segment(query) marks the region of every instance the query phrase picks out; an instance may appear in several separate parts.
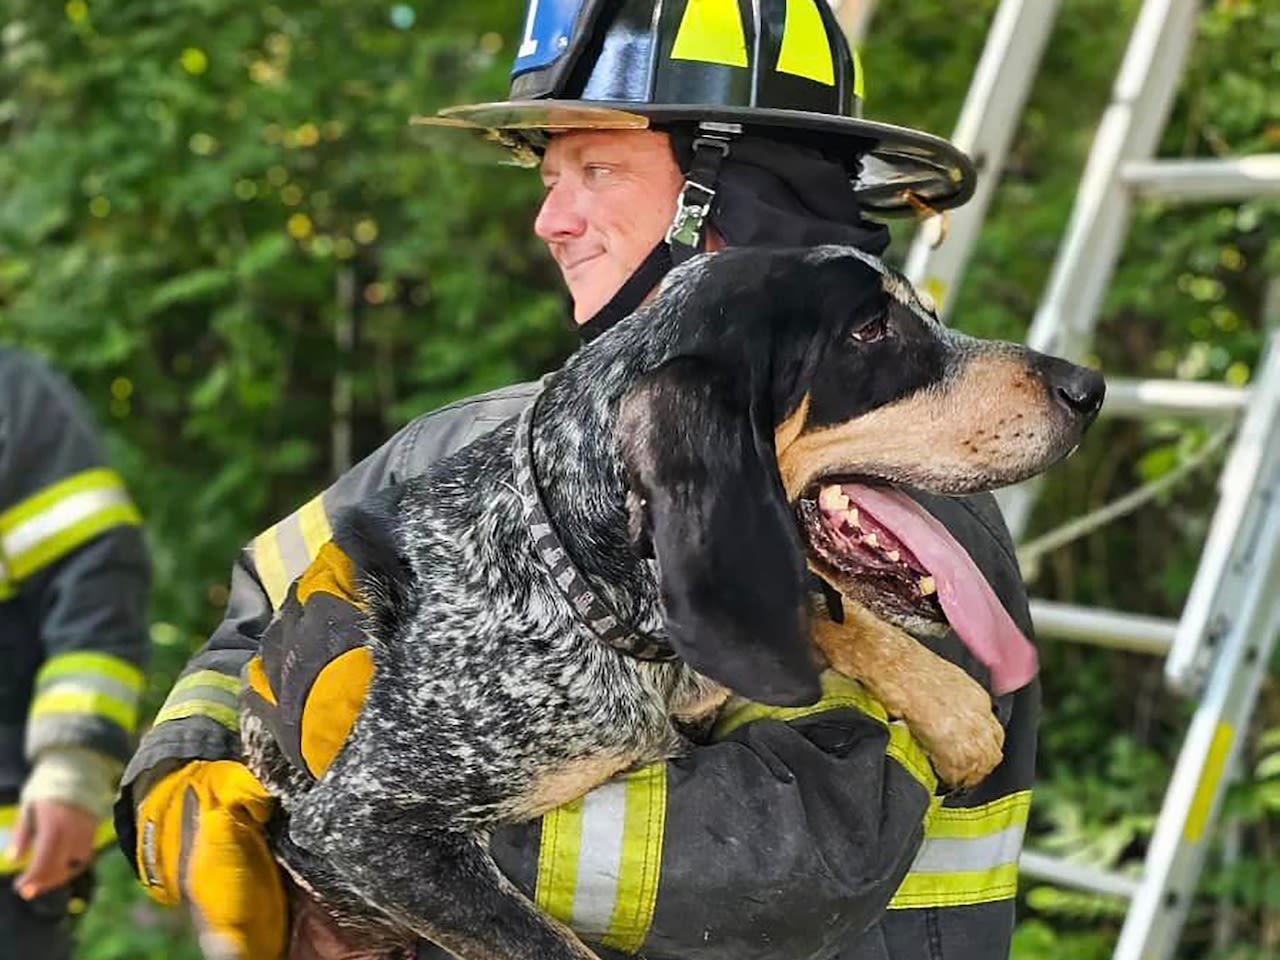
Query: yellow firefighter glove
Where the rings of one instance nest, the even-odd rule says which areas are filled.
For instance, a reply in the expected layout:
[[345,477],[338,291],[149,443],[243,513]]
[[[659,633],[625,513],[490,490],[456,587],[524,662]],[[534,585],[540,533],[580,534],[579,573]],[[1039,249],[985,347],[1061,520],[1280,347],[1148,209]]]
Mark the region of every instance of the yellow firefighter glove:
[[288,916],[281,872],[268,847],[265,826],[275,803],[245,765],[231,760],[206,761],[196,759],[156,780],[137,806],[139,876],[152,897],[165,905],[187,904],[191,909],[205,956],[219,960],[278,960],[285,952]]

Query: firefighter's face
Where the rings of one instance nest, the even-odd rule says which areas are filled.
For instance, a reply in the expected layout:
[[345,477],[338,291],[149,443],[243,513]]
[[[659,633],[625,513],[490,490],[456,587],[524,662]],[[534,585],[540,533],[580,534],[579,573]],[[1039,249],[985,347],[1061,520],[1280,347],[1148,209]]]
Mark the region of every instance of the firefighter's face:
[[575,322],[584,323],[609,301],[663,237],[673,217],[683,180],[666,134],[643,130],[623,131],[577,131],[555,135],[547,146],[541,165],[541,175],[546,191],[534,227],[560,268],[574,302]]

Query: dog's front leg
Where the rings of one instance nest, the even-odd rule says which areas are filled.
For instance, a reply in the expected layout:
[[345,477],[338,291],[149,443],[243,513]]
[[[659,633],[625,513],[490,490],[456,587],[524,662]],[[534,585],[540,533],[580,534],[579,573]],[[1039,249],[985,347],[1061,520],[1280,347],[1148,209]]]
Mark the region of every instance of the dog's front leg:
[[428,826],[410,812],[381,802],[351,809],[346,816],[329,806],[322,835],[316,836],[308,826],[305,811],[296,811],[290,832],[294,842],[314,851],[319,847],[350,889],[393,923],[439,945],[460,960],[599,960],[569,929],[538,909],[497,868],[482,836]]
[[1001,761],[1005,731],[993,714],[989,693],[962,669],[940,657],[904,631],[889,624],[858,603],[843,597],[843,624],[822,615],[813,616],[813,640],[834,670],[864,684],[891,716],[903,719],[931,759],[941,779],[954,787],[969,788],[982,781]]

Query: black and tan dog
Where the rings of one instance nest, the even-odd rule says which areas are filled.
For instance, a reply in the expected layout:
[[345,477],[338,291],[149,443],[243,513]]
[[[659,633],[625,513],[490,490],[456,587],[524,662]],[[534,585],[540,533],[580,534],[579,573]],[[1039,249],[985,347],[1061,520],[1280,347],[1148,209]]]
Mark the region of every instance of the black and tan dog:
[[[1001,733],[986,690],[908,635],[950,624],[988,668],[996,691],[1021,685],[1034,671],[1033,655],[959,545],[893,483],[958,495],[1022,480],[1069,453],[1097,412],[1104,391],[1100,376],[1010,344],[978,341],[941,327],[901,278],[858,250],[829,247],[806,251],[729,250],[674,270],[653,302],[569,359],[530,410],[348,517],[337,536],[355,562],[373,671],[358,719],[322,777],[301,773],[259,711],[246,709],[243,723],[248,760],[288,813],[275,840],[280,861],[329,909],[380,942],[428,938],[460,957],[559,960],[593,956],[572,933],[539,911],[499,873],[487,850],[488,832],[563,804],[622,771],[686,751],[682,729],[715,711],[729,690],[773,704],[815,700],[820,660],[860,680],[912,728],[946,781],[968,785],[1000,760]],[[843,624],[811,611],[810,569],[843,596]]]

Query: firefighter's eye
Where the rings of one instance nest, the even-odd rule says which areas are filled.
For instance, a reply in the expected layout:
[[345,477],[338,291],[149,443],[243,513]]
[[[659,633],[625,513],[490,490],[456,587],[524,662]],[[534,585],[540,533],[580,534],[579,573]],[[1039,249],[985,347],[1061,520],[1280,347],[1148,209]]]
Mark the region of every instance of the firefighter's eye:
[[872,343],[880,340],[887,334],[887,314],[881,310],[869,318],[860,322],[853,330],[851,334],[852,339],[861,343]]

